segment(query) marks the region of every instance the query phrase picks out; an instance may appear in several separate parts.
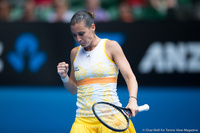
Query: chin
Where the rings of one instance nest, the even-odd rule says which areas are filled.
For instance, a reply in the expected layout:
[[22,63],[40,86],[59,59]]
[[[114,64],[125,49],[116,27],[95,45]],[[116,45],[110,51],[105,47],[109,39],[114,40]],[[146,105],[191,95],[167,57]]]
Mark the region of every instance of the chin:
[[83,44],[79,44],[83,47],[85,47],[85,45]]
[[79,44],[83,47],[87,47],[87,44],[85,43]]

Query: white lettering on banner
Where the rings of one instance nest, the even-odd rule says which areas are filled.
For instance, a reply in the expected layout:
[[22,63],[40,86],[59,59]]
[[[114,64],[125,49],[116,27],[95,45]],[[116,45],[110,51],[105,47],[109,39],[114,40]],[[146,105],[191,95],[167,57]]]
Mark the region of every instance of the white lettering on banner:
[[[3,70],[4,64],[3,65],[3,60],[0,58],[0,74]],[[4,43],[0,42],[0,56],[2,55],[3,51],[3,44]]]
[[188,43],[183,42],[179,42],[176,44],[173,42],[167,42],[163,44],[164,43],[158,42],[153,42],[147,50],[138,67],[139,72],[144,73],[142,74],[150,73],[153,69],[157,73],[171,73],[175,72],[182,73],[188,72],[189,73],[200,73],[200,42],[186,42]]
[[189,58],[188,63],[189,67],[188,65],[189,69],[187,70],[191,73],[200,72],[200,42],[189,42],[188,45],[189,43],[189,48],[188,48],[191,58]]

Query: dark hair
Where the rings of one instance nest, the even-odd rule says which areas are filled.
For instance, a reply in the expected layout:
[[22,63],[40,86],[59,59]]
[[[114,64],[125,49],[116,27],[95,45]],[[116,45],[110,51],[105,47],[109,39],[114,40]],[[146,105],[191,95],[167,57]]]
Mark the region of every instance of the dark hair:
[[94,13],[90,11],[79,11],[75,13],[72,18],[70,22],[70,25],[74,25],[83,21],[85,21],[85,26],[87,27],[91,27],[91,26],[94,22],[95,18]]

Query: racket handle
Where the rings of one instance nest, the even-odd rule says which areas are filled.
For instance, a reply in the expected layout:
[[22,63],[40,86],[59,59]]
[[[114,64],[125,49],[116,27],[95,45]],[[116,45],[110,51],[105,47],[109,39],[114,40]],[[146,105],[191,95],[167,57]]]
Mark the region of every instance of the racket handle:
[[146,111],[148,111],[150,107],[149,106],[148,104],[143,104],[145,105],[139,106],[139,112]]

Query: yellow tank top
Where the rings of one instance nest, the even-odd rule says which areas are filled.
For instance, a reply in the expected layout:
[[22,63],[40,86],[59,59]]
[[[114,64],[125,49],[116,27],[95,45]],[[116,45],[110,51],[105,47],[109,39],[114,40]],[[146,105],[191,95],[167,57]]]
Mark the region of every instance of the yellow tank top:
[[77,104],[76,117],[94,117],[93,113],[92,112],[92,105],[96,102],[104,101],[112,103],[116,105],[121,106],[121,104],[117,95],[117,88],[116,90],[117,84],[117,77],[119,72],[118,68],[114,62],[107,56],[105,49],[106,39],[101,39],[101,40],[97,46],[91,51],[87,51],[81,46],[79,46],[78,51],[75,58],[73,63],[75,72],[75,76],[78,90],[77,93]]

